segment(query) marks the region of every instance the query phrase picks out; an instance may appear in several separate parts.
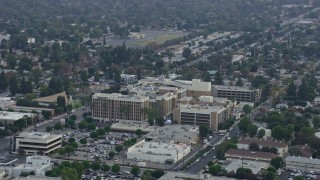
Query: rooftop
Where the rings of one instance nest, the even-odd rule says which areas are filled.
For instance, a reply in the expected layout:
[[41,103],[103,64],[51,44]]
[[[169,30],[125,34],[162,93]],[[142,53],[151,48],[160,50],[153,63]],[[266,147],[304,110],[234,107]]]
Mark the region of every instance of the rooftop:
[[124,95],[117,93],[107,94],[109,93],[95,93],[93,96],[93,98],[105,98],[117,100],[134,101],[145,101],[149,99],[148,97],[136,95]]
[[190,104],[180,104],[180,108],[181,112],[187,111],[186,112],[203,113],[220,112],[224,111],[226,109],[222,106],[213,106],[197,104],[192,105]]
[[20,119],[26,116],[29,117],[33,117],[36,115],[32,113],[28,113],[14,112],[4,111],[0,111],[0,120],[4,120],[15,121]]
[[117,123],[112,124],[111,129],[113,130],[124,131],[133,132],[138,129],[140,129],[144,132],[150,132],[155,130],[156,128],[157,130],[157,126],[150,126],[149,123],[145,122],[126,121],[125,121],[120,121]]
[[289,156],[287,157],[286,157],[285,161],[288,162],[293,162],[305,164],[309,164],[318,165],[319,167],[320,163],[320,159],[316,159],[304,157],[297,157],[293,156]]
[[61,96],[65,97],[67,101],[66,91],[65,93],[65,91],[60,93],[59,93],[44,97],[39,97],[41,98],[34,99],[34,101],[41,102],[52,103],[56,103],[58,97]]
[[53,138],[56,138],[57,136],[61,136],[61,134],[54,134],[42,132],[23,132],[15,136],[18,137],[26,139],[32,139],[45,140],[49,140]]
[[196,136],[197,138],[199,134],[199,130],[198,126],[186,125],[178,125],[174,124],[176,125],[169,125],[161,127],[145,135],[145,137],[151,139],[174,140],[178,140],[182,141],[187,142],[193,141]]
[[238,142],[238,144],[245,144],[250,145],[252,143],[256,143],[260,146],[276,147],[280,148],[284,148],[288,146],[289,145],[280,141],[268,141],[264,140],[252,139],[240,139]]
[[253,91],[253,89],[251,89],[248,87],[233,86],[217,85],[212,85],[212,88],[219,90],[223,90],[238,91]]
[[251,158],[267,158],[271,159],[277,157],[277,155],[275,154],[270,153],[266,152],[252,151],[246,150],[234,149],[230,149],[224,154],[231,156],[235,156]]
[[234,178],[222,177],[211,177],[211,175],[207,174],[206,175],[202,174],[201,175],[197,174],[190,174],[186,173],[176,172],[167,171],[165,175],[164,175],[158,180],[184,180],[188,179],[193,180],[191,179],[198,180],[235,180]]

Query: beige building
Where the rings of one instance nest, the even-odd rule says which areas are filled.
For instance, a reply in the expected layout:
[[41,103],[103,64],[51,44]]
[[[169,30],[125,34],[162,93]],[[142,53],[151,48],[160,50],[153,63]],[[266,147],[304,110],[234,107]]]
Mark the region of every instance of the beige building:
[[249,150],[249,148],[250,144],[255,143],[259,146],[260,150],[261,149],[264,147],[275,147],[277,150],[277,152],[281,158],[285,153],[289,152],[288,151],[288,144],[278,141],[271,141],[255,139],[240,139],[237,144],[239,150],[240,149],[244,149]]
[[262,89],[252,89],[244,87],[234,86],[227,86],[213,85],[212,88],[212,96],[217,97],[221,97],[230,99],[233,98],[238,101],[251,102],[256,102],[260,100],[262,91],[260,90]]
[[111,94],[100,93],[96,93],[92,98],[92,114],[93,118],[106,121],[113,122],[117,122],[121,120],[142,121],[147,121],[147,116],[145,112],[144,113],[144,108],[149,108],[149,97],[142,96],[136,95],[124,95],[115,93]]
[[217,106],[201,105],[197,104],[193,105],[189,104],[180,104],[178,108],[174,109],[173,114],[173,121],[175,121],[179,123],[179,124],[200,125],[207,125],[212,129],[216,131],[218,130],[218,124],[224,121],[228,118],[230,117],[230,115],[228,109],[222,106]]
[[225,154],[226,159],[230,161],[239,160],[239,159],[257,161],[266,162],[270,162],[273,158],[278,157],[276,154],[274,154],[266,152],[253,151],[237,149],[229,149]]
[[62,135],[60,134],[53,134],[41,132],[23,132],[15,136],[15,149],[16,153],[31,154],[36,154],[47,155],[51,152],[61,147],[62,143]]
[[204,96],[211,96],[211,82],[204,82],[199,79],[193,79],[192,82],[191,87],[190,85],[187,89],[187,96],[192,97],[199,98],[197,97]]

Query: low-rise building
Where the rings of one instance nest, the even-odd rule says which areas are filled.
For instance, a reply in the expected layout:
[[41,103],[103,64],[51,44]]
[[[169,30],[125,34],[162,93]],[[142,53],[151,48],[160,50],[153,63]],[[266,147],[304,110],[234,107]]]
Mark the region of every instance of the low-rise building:
[[238,149],[244,149],[249,150],[249,148],[250,144],[255,143],[259,146],[260,150],[261,149],[264,147],[275,147],[277,150],[277,152],[281,158],[285,153],[289,152],[288,151],[288,144],[284,143],[280,141],[271,141],[267,140],[251,139],[240,139],[237,144]]
[[240,149],[229,149],[225,154],[226,159],[231,161],[235,160],[239,160],[239,159],[257,161],[266,162],[270,162],[273,158],[278,157],[276,154],[265,152],[256,151],[252,151]]
[[32,118],[36,117],[36,114],[30,113],[13,112],[5,111],[0,111],[0,122],[13,123],[16,121],[25,117],[29,117]]
[[155,139],[153,140],[148,142],[144,140],[142,140],[134,145],[132,147],[128,148],[127,154],[127,158],[130,159],[138,159],[142,161],[145,161],[159,163],[163,163],[161,164],[167,163],[169,164],[174,163],[178,161],[188,154],[191,150],[191,146],[187,144],[180,143],[176,143],[175,144],[173,140],[161,139]]
[[232,86],[214,85],[212,87],[212,96],[217,97],[221,97],[231,99],[233,98],[238,101],[251,102],[256,102],[260,100],[262,91],[261,89],[251,89],[246,87]]
[[195,98],[202,96],[211,96],[211,82],[204,82],[199,79],[193,79],[192,82],[191,87],[190,85],[187,89],[187,96],[192,97],[197,97]]
[[313,171],[317,173],[320,173],[320,159],[316,159],[304,157],[301,157],[289,156],[285,158],[286,165],[286,169],[293,170],[298,170],[307,171],[305,172]]
[[174,163],[185,157],[191,150],[191,143],[197,143],[199,139],[199,129],[197,126],[183,125],[168,125],[156,129],[153,131],[145,135],[143,140],[137,143],[133,147],[128,148],[127,157],[129,159],[138,159],[142,161],[152,162],[159,163],[170,163],[168,164]]
[[15,151],[16,153],[27,154],[37,154],[46,155],[55,150],[61,147],[62,143],[62,135],[60,134],[55,134],[40,132],[23,132],[15,136]]
[[47,106],[47,107],[53,104],[56,104],[57,103],[57,99],[60,95],[61,96],[65,98],[66,105],[68,103],[68,99],[65,91],[60,93],[59,93],[44,97],[42,97],[32,100],[38,102],[40,105]]
[[193,180],[236,180],[235,178],[221,177],[213,176],[210,174],[192,174],[180,172],[177,172],[167,171],[163,176],[158,179],[159,180]]
[[45,156],[27,156],[26,158],[26,162],[25,164],[21,164],[18,166],[13,168],[12,171],[12,176],[15,177],[19,176],[22,173],[28,173],[32,172],[37,176],[45,176],[45,172],[49,170],[51,170],[52,167],[51,162],[49,157]]

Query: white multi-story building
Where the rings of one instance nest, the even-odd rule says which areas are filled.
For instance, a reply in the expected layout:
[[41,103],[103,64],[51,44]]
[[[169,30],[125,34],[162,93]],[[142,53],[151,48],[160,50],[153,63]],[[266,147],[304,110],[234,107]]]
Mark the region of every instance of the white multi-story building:
[[16,134],[15,141],[15,149],[16,153],[29,154],[37,154],[46,155],[55,150],[61,147],[62,143],[62,135],[60,134],[53,134],[41,132],[24,132],[17,135]]

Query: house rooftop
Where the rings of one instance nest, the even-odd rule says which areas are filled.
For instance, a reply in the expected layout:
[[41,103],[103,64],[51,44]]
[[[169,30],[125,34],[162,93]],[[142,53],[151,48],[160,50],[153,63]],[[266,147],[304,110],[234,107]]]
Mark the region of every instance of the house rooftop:
[[289,145],[280,141],[268,141],[264,140],[252,139],[240,139],[238,142],[238,144],[245,144],[250,145],[251,143],[255,143],[259,145],[260,146],[274,147],[283,148],[288,146]]

